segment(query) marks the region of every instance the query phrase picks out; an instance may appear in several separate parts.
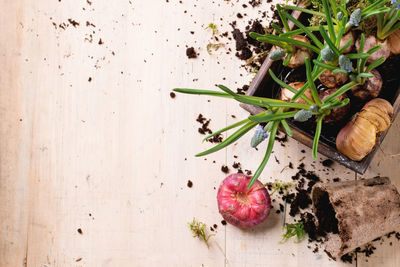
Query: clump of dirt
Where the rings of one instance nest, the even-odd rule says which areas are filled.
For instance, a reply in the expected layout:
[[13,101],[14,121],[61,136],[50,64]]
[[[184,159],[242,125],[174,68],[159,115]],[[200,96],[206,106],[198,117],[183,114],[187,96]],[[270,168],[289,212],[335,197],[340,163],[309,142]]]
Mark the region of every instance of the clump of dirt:
[[237,170],[238,173],[243,173],[242,167],[240,162],[234,162],[232,166],[233,168]]
[[[210,130],[209,125],[211,121],[211,119],[208,119],[206,118],[201,114],[200,113],[196,119],[197,123],[198,122],[202,125],[200,126],[202,127],[198,128],[198,132],[203,135],[210,134],[212,134],[213,133],[211,129]],[[223,138],[221,134],[218,134],[206,140],[207,142],[214,143],[218,143],[222,142]]]
[[329,159],[325,159],[327,160],[322,161],[322,165],[326,167],[333,167],[331,166],[335,163],[331,160]]
[[232,22],[231,25],[233,28],[232,35],[236,43],[236,57],[242,60],[247,60],[246,65],[250,66],[253,69],[259,69],[259,68],[265,59],[268,51],[273,47],[269,44],[260,42],[250,37],[250,32],[253,32],[261,34],[266,34],[264,27],[259,20],[250,20],[244,31],[242,31],[236,27],[236,21]]
[[198,122],[201,124],[202,124],[200,128],[198,130],[199,133],[204,135],[208,133],[208,134],[212,134],[212,132],[208,127],[211,121],[211,119],[207,119],[201,114],[199,114],[196,120]]
[[186,49],[186,55],[189,59],[196,58],[197,58],[197,54],[194,48],[195,47],[190,47]]
[[315,214],[318,219],[319,224],[318,228],[321,235],[324,235],[328,233],[338,234],[339,233],[338,226],[338,221],[335,216],[336,216],[336,214],[330,202],[328,193],[324,192],[319,198],[317,202],[315,204],[316,210],[316,214]]
[[308,192],[306,190],[298,189],[294,199],[293,198],[293,202],[291,203],[289,215],[292,216],[294,216],[299,213],[300,209],[304,209],[310,206],[312,203],[311,199]]
[[230,173],[229,172],[229,168],[225,165],[221,166],[221,171],[226,174]]
[[244,95],[247,91],[249,89],[249,85],[243,85],[242,88],[237,88],[237,92],[238,94],[242,94]]

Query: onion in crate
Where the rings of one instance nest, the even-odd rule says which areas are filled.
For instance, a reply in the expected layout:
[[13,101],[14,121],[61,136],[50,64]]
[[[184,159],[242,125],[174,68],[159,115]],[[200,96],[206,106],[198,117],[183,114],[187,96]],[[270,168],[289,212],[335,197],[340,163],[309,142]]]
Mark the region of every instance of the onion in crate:
[[375,69],[374,69],[369,72],[374,76],[372,77],[367,79],[364,84],[359,85],[352,88],[351,89],[352,95],[357,98],[364,101],[374,98],[378,97],[381,91],[383,83],[382,77],[379,72]]
[[377,135],[382,132],[386,131],[390,126],[393,115],[393,107],[387,100],[376,98],[367,103],[360,112],[353,116],[353,118],[340,131],[336,139],[337,150],[351,159],[357,161],[361,160],[372,151],[377,141]]
[[[332,109],[330,114],[324,117],[324,119],[323,119],[325,123],[334,123],[342,120],[346,117],[350,110],[350,104],[346,104],[348,105],[339,108],[333,109]],[[319,94],[321,101],[323,101],[330,95],[334,93],[339,89],[336,88],[332,88],[324,91],[323,91]],[[340,95],[335,99],[339,99],[340,103],[341,102],[348,97],[345,93],[341,95]]]
[[[295,94],[293,92],[286,88],[282,88],[280,96],[280,100],[290,102],[292,98]],[[294,82],[289,84],[289,86],[290,86],[297,90],[300,90],[305,83],[303,82]],[[304,95],[310,99],[313,99],[312,96],[310,88],[306,88],[308,89],[304,92]],[[295,101],[296,103],[307,104],[307,102],[300,97]]]
[[[295,51],[292,56],[288,64],[288,67],[293,68],[297,68],[305,64],[305,60],[307,57],[310,58],[312,57],[312,51],[309,49],[302,46],[296,45],[295,46]],[[310,42],[305,36],[298,35],[291,37],[291,38],[297,41],[300,41],[305,43],[310,44]],[[287,57],[285,56],[284,60]]]

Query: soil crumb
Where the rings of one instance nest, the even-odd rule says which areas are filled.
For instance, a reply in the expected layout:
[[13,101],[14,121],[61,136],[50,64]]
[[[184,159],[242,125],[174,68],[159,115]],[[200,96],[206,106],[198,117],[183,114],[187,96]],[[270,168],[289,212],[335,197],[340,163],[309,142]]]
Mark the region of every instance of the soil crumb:
[[186,51],[186,55],[189,59],[196,58],[197,58],[197,54],[194,48],[195,47],[189,47],[191,48],[187,48]]
[[[196,119],[197,123],[198,122],[202,125],[200,126],[202,127],[198,128],[198,132],[203,135],[210,134],[212,134],[213,133],[211,129],[208,127],[211,121],[211,119],[208,119],[206,118],[201,114],[200,113]],[[221,134],[217,134],[210,138],[206,139],[207,142],[214,143],[219,143],[223,141],[223,138]]]
[[331,160],[329,159],[325,159],[327,160],[322,161],[322,165],[326,167],[333,167],[331,166],[335,163]]
[[229,172],[229,168],[225,165],[224,164],[221,168],[221,171],[226,174],[230,173]]

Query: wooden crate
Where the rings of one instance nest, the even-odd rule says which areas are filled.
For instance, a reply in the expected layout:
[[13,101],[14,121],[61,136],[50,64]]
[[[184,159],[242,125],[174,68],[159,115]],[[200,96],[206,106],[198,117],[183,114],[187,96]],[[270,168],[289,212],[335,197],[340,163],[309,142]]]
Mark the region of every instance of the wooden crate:
[[[320,140],[318,148],[318,152],[339,163],[361,174],[364,174],[371,162],[380,144],[384,139],[390,128],[385,132],[381,133],[378,139],[377,144],[371,152],[361,161],[354,161],[350,159],[331,146],[326,142]],[[276,62],[271,60],[267,57],[253,80],[246,94],[252,96],[262,96],[261,91],[269,90],[266,85],[270,79],[269,69],[275,70],[282,62]],[[307,132],[288,121],[289,124],[293,132],[293,138],[306,145],[311,148],[313,144],[313,136],[311,133]],[[393,122],[399,111],[400,107],[400,87],[396,91],[395,97],[391,102],[394,108]],[[246,104],[240,104],[240,106],[252,114],[257,114],[266,110],[263,108]],[[299,11],[294,11],[291,15],[297,19],[303,14]],[[293,28],[293,23],[289,23],[290,28]],[[304,7],[301,3],[299,6]]]

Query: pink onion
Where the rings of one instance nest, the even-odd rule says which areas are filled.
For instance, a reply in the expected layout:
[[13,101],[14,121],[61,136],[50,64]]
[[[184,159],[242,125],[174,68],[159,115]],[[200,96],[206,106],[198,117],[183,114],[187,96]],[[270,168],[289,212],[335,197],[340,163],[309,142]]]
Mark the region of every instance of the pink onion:
[[230,223],[241,228],[249,228],[259,224],[267,218],[270,212],[271,204],[271,200],[268,192],[262,183],[258,181],[255,182],[253,186],[249,189],[246,189],[250,181],[251,177],[243,174],[233,174],[224,179],[219,188],[217,198],[219,211],[225,220]]

